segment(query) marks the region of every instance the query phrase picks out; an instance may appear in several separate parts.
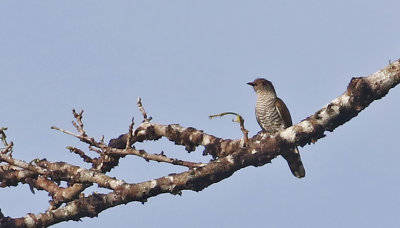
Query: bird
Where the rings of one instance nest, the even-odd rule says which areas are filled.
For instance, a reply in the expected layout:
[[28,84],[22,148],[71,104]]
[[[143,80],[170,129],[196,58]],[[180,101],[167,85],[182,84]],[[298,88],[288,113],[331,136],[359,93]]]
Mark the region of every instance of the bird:
[[[252,86],[257,95],[257,99],[255,108],[255,112],[256,118],[258,123],[262,129],[262,131],[271,134],[277,133],[277,132],[292,126],[292,121],[290,113],[286,105],[281,99],[277,97],[273,84],[269,80],[262,78],[258,78],[251,82],[247,82],[248,85]],[[299,151],[297,147],[293,147],[288,150],[281,153],[281,154],[286,160],[293,175],[298,178],[301,178],[305,176],[305,171],[300,155]]]

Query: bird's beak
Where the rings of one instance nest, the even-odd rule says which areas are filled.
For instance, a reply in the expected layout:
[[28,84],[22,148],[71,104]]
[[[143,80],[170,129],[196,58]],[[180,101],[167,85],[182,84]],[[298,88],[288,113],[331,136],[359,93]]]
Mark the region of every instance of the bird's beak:
[[254,86],[254,84],[255,83],[251,82],[246,83],[251,86]]

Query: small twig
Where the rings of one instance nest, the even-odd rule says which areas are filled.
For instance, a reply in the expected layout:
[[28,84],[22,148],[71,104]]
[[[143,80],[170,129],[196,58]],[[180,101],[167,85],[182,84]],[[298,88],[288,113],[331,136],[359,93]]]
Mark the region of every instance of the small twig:
[[93,163],[93,159],[85,154],[85,152],[80,149],[79,149],[75,147],[69,146],[65,147],[72,153],[74,153],[80,156],[84,161],[84,162],[89,163]]
[[236,117],[236,119],[231,120],[234,122],[238,122],[240,125],[240,130],[242,131],[244,138],[245,145],[249,144],[248,143],[248,132],[249,132],[244,126],[244,118],[240,115],[236,113],[232,112],[225,112],[218,114],[214,115],[210,115],[209,118],[211,119],[217,117],[221,117],[227,115],[235,115]]
[[129,126],[129,130],[127,138],[127,140],[125,148],[128,149],[126,148],[130,148],[131,144],[130,146],[131,139],[133,136],[133,131],[134,121],[134,117],[132,117],[131,124]]
[[76,128],[79,133],[83,136],[86,136],[86,132],[84,130],[84,126],[82,120],[83,114],[83,110],[82,110],[78,113],[77,114],[75,109],[73,109],[72,112],[74,116],[75,120],[76,118],[77,123],[74,121],[72,121],[72,123]]
[[56,126],[52,126],[49,128],[56,130],[57,130],[66,134],[79,138],[81,138],[81,136],[67,130],[62,129]]
[[144,119],[143,122],[149,122],[152,118],[153,117],[149,117],[148,119],[147,114],[142,104],[141,99],[142,98],[138,97],[137,105],[139,109],[139,110],[142,114]]
[[[7,147],[3,149],[5,150],[0,151],[2,152],[0,153],[8,153],[8,151],[11,155],[13,151],[12,149],[13,149],[13,144],[12,142],[9,144],[6,139],[6,135],[4,131],[8,129],[7,127],[4,127],[0,128],[0,130],[1,140],[3,144],[3,145]],[[11,143],[12,145],[10,145]]]
[[8,144],[6,140],[6,135],[4,131],[8,129],[7,127],[2,127],[1,129],[0,127],[1,140],[4,146],[7,146]]
[[171,158],[167,157],[163,152],[160,154],[150,154],[148,153],[144,150],[138,150],[131,148],[123,149],[109,148],[107,151],[108,154],[124,155],[135,155],[141,157],[147,161],[151,161],[149,160],[160,162],[168,163],[170,164],[184,166],[190,168],[202,167],[206,165],[205,163],[198,163],[187,161],[179,160],[181,159]]
[[12,152],[12,149],[13,145],[14,145],[12,141],[6,146],[7,147],[1,150],[1,154],[7,154],[9,152],[11,156]]
[[89,150],[94,152],[100,155],[103,155],[103,153],[102,149],[96,149],[96,147],[90,146],[89,145]]
[[106,146],[104,143],[100,142],[98,142],[93,138],[88,137],[84,132],[83,136],[82,133],[79,135],[70,131],[62,129],[56,126],[51,126],[51,129],[57,130],[64,133],[75,137],[79,139],[83,142],[87,143],[92,146],[99,148],[105,147]]

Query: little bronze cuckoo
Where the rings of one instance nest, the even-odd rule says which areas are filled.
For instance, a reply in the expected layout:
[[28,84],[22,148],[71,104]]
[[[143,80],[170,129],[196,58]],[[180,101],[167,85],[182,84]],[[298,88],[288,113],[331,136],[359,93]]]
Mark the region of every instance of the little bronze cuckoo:
[[[290,113],[286,105],[281,99],[277,97],[275,90],[271,82],[263,78],[258,78],[252,82],[246,83],[253,87],[257,95],[257,99],[255,109],[255,113],[257,121],[260,126],[264,132],[271,134],[275,133],[291,126],[292,126],[292,121]],[[282,152],[281,154],[286,160],[288,164],[293,175],[299,178],[305,177],[305,170],[301,160],[300,154],[296,146],[287,150]]]

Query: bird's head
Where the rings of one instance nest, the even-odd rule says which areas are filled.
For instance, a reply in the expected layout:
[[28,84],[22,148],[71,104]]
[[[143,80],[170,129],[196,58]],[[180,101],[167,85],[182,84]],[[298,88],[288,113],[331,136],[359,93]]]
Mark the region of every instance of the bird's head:
[[275,90],[271,82],[270,81],[263,78],[258,78],[251,82],[247,83],[247,84],[252,86],[253,87],[255,92],[257,93],[264,92],[271,92],[275,94]]

